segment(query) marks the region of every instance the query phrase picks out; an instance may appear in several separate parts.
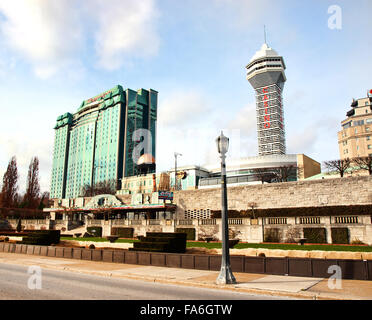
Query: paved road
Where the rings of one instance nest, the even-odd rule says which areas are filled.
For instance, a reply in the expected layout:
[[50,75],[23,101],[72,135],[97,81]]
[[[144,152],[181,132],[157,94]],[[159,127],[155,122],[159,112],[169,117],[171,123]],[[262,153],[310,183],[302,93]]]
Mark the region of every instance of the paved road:
[[69,300],[94,300],[98,299],[103,300],[208,300],[254,300],[285,299],[281,297],[265,296],[222,290],[188,287],[181,286],[147,282],[138,280],[120,279],[76,273],[67,271],[59,271],[44,269],[41,270],[41,289],[29,289],[28,284],[37,285],[36,281],[30,281],[30,277],[34,276],[37,273],[28,273],[30,267],[17,265],[0,263],[0,300]]

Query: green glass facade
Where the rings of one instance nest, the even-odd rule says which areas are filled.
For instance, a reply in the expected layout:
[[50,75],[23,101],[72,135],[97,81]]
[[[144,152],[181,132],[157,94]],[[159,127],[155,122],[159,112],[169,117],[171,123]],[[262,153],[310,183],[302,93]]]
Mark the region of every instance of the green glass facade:
[[51,198],[74,198],[82,195],[82,188],[86,185],[90,185],[105,181],[113,181],[117,184],[124,177],[132,176],[137,174],[137,167],[132,158],[132,153],[138,141],[132,141],[133,133],[138,129],[148,129],[151,133],[152,155],[155,159],[155,142],[157,106],[157,91],[141,89],[137,91],[129,89],[123,90],[122,86],[118,85],[114,88],[83,102],[77,112],[73,115],[69,113],[57,118],[57,124],[55,128],[55,140],[51,187]]

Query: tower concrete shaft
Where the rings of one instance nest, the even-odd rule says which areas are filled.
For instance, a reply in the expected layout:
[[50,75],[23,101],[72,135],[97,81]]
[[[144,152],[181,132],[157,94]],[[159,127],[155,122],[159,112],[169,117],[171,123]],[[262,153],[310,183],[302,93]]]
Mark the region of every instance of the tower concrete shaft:
[[253,57],[250,62],[246,67],[247,71],[247,79],[255,90],[256,98],[256,107],[257,129],[259,156],[275,154],[286,154],[286,149],[284,119],[282,99],[282,93],[286,79],[284,71],[285,65],[283,58],[279,56],[276,52],[265,43],[257,53]]

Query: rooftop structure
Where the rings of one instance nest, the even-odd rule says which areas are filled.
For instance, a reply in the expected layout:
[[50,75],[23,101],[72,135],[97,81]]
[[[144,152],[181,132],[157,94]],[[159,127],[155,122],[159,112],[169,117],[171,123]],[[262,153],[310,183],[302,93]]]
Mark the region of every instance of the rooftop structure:
[[360,157],[372,156],[372,90],[370,90],[365,98],[358,99],[352,101],[350,110],[346,114],[346,118],[341,122],[342,130],[338,132],[338,140],[340,156],[340,159]]

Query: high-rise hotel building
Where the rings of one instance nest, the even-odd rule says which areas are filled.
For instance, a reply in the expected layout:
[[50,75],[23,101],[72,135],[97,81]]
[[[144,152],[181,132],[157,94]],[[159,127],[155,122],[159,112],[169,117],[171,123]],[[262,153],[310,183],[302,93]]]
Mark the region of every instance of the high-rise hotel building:
[[146,137],[151,137],[151,154],[155,160],[156,125],[158,92],[152,89],[148,90],[142,89],[135,91],[129,89],[125,90],[120,85],[82,102],[76,113],[66,113],[58,117],[55,127],[55,136],[50,198],[74,198],[82,195],[82,189],[86,184],[91,186],[103,181],[115,181],[117,186],[121,178],[132,176],[138,173],[137,163],[133,160],[133,151],[144,138],[140,136],[133,136],[137,129],[147,129],[151,134]]
[[366,98],[357,99],[352,101],[351,108],[346,115],[347,118],[341,122],[342,130],[338,132],[338,140],[340,156],[340,159],[360,157],[372,156],[372,89]]
[[286,68],[283,57],[279,56],[277,52],[264,43],[261,48],[252,58],[246,67],[247,73],[247,79],[255,90],[256,96],[256,109],[259,156],[279,154],[286,154],[286,149],[284,119],[283,112],[282,93],[286,79],[284,70]]

